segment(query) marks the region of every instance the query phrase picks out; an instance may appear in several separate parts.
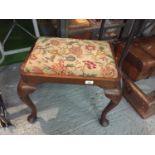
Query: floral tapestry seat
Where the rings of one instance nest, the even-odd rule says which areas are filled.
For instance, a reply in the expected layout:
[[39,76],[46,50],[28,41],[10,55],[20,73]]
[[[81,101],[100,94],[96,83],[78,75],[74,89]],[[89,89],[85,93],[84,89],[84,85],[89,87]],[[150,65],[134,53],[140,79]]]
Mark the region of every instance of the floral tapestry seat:
[[101,41],[81,40],[77,39],[61,38],[54,38],[40,37],[36,42],[34,47],[24,68],[24,72],[28,72],[38,74],[58,75],[77,76],[102,77],[105,78],[117,78],[118,74],[115,64],[111,49],[109,43],[105,41]]

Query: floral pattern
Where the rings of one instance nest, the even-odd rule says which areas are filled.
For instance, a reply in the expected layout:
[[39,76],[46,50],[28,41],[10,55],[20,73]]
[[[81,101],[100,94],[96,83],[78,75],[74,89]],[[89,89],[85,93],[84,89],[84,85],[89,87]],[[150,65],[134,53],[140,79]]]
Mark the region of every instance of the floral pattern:
[[95,77],[112,78],[117,78],[118,74],[114,60],[109,43],[105,41],[79,40],[81,39],[59,38],[54,38],[42,37],[37,40],[37,41],[35,45],[25,66],[24,71],[27,72],[38,74],[60,75],[64,75],[85,76]]
[[89,70],[90,69],[95,69],[96,68],[96,64],[91,61],[87,60],[85,61],[83,61]]
[[78,57],[82,56],[82,49],[79,47],[74,46],[70,48],[69,49],[70,52]]
[[93,45],[91,45],[89,44],[85,46],[86,49],[92,51],[90,50],[95,50],[95,46]]

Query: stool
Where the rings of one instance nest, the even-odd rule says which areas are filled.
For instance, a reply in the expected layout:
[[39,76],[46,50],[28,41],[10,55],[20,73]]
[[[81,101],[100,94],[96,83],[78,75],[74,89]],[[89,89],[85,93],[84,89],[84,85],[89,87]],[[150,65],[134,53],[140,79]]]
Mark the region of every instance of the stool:
[[86,84],[95,85],[104,89],[105,95],[107,97],[110,99],[110,103],[106,106],[102,113],[100,120],[100,124],[104,126],[108,126],[109,122],[106,117],[108,112],[110,112],[120,101],[122,96],[120,82],[120,75],[116,66],[113,54],[112,47],[110,43],[106,41],[99,41],[85,40],[65,38],[56,38],[40,37],[36,42],[34,46],[24,62],[21,66],[20,70],[21,76],[18,86],[17,90],[20,97],[23,102],[31,109],[31,114],[27,117],[28,121],[32,123],[36,121],[37,115],[37,111],[36,107],[33,103],[28,95],[36,90],[35,86],[42,83],[56,83],[75,84],[79,84],[84,85]]

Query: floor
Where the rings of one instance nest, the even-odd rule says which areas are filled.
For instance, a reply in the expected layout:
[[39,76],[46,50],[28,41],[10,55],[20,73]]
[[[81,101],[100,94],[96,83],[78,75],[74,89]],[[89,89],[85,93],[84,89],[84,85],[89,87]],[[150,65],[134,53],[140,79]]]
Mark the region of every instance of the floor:
[[[16,88],[20,76],[19,73],[19,68],[20,64],[9,65],[11,66],[0,67],[0,87],[2,91],[3,98],[7,105],[11,120],[14,126],[9,128],[0,128],[0,134],[36,134],[43,135],[47,134],[56,135],[105,135],[124,135],[128,134],[132,135],[134,134],[139,135],[144,134],[155,134],[155,115],[145,120],[141,119],[137,113],[133,109],[123,98],[121,102],[113,111],[109,113],[108,117],[110,121],[110,125],[105,128],[101,127],[98,122],[98,119],[103,108],[107,104],[109,100],[103,95],[103,90],[97,87],[89,86],[72,85],[56,84],[49,84],[39,85],[38,88],[31,96],[32,99],[38,108],[38,121],[34,124],[30,124],[26,121],[26,117],[29,113],[29,109],[21,102],[17,95]],[[145,89],[145,91],[150,91],[154,89],[155,85],[154,78],[149,78],[151,79],[141,81],[137,83],[141,88]]]

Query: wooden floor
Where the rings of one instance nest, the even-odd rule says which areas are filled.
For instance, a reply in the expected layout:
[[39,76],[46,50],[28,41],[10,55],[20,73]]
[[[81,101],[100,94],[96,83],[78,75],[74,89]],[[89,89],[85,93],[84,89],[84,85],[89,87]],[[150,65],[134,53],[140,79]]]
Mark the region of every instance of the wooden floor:
[[[97,87],[89,86],[71,85],[49,84],[40,85],[37,90],[31,96],[32,99],[37,106],[39,111],[38,116],[38,120],[34,125],[30,124],[26,121],[26,117],[29,111],[25,105],[21,103],[17,95],[16,89],[17,83],[19,79],[19,64],[7,66],[0,68],[0,87],[2,90],[4,100],[7,104],[10,115],[11,120],[15,127],[7,128],[6,129],[0,128],[0,134],[52,134],[64,135],[68,134],[75,135],[75,134],[82,135],[115,135],[134,134],[138,135],[145,134],[155,134],[155,115],[145,120],[141,119],[128,103],[123,98],[119,105],[109,114],[110,125],[105,128],[101,127],[98,122],[98,118],[104,106],[108,103],[108,99],[103,95],[103,90]],[[148,92],[155,88],[155,78],[150,78],[149,80],[145,80],[138,82],[139,86],[144,89]]]

